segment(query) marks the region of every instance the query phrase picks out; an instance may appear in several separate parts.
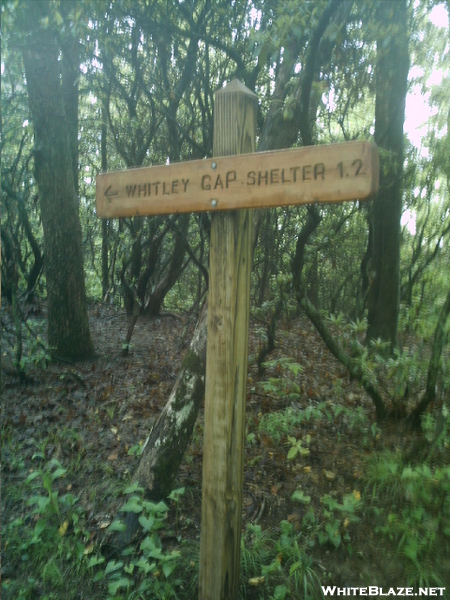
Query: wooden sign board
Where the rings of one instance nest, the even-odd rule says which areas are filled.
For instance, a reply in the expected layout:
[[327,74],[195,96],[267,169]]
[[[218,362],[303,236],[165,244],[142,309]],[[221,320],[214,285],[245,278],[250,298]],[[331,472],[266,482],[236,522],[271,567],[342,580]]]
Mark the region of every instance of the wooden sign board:
[[378,149],[372,142],[355,141],[337,144],[305,147],[295,149],[192,161],[161,166],[147,167],[98,174],[96,185],[96,203],[98,216],[107,218],[250,208],[258,208],[326,202],[334,203],[349,200],[364,200],[378,190]]

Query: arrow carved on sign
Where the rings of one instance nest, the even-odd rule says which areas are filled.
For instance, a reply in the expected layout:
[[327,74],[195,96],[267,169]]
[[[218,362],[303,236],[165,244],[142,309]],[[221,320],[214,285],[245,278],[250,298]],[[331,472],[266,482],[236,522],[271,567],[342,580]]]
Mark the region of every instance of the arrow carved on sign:
[[106,198],[107,197],[110,203],[111,201],[111,199],[110,198],[114,196],[118,196],[119,191],[114,192],[110,191],[112,186],[111,184],[106,190],[104,194]]

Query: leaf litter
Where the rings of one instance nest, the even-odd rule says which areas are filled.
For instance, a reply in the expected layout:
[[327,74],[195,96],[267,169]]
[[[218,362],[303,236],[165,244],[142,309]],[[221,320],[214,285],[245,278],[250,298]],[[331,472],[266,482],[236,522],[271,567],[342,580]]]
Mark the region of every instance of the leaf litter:
[[[58,480],[62,490],[73,490],[85,510],[91,537],[89,550],[103,542],[105,532],[123,504],[121,493],[137,466],[138,458],[130,449],[142,446],[168,398],[195,327],[193,317],[150,319],[141,317],[136,325],[128,357],[122,357],[121,347],[127,328],[127,318],[112,307],[101,306],[90,310],[91,333],[98,353],[96,360],[71,364],[50,364],[46,371],[31,371],[27,382],[21,384],[10,374],[3,379],[2,428],[10,442],[2,460],[3,487],[24,479],[42,462],[56,458],[69,469],[69,477]],[[364,458],[377,450],[381,443],[380,436],[371,436],[362,428],[346,426],[347,416],[331,409],[342,402],[349,411],[362,411],[368,424],[376,419],[371,402],[356,382],[350,380],[334,357],[330,354],[312,325],[303,318],[279,325],[275,350],[270,356],[271,364],[261,378],[256,362],[259,341],[256,324],[251,323],[246,414],[247,432],[244,475],[243,528],[249,523],[257,523],[264,529],[277,528],[283,519],[300,528],[307,510],[319,508],[325,495],[338,499],[351,494],[360,499],[358,487]],[[199,539],[201,495],[203,415],[201,410],[192,441],[179,471],[175,485],[189,490],[177,504],[177,528],[182,538]],[[291,407],[293,411],[312,409],[325,403],[329,410],[327,419],[309,419],[297,424],[276,443],[272,434],[259,427],[268,415],[278,414]],[[294,398],[263,391],[262,381],[284,377],[279,360],[287,358],[301,365],[301,372],[290,373],[298,389]],[[364,548],[365,561],[382,570],[382,556],[368,542],[370,527],[345,523],[345,529],[351,530],[353,548]],[[335,574],[335,583],[350,576],[348,568],[342,564],[342,555],[334,556],[329,549],[316,548],[323,569]],[[27,514],[26,497],[14,502],[7,500],[2,503],[2,524]],[[288,461],[289,446],[288,435],[298,439],[309,439],[308,453],[297,453],[294,459]],[[383,432],[383,445],[396,449],[403,441],[398,425]],[[340,380],[341,397],[336,397],[335,380]],[[2,563],[9,561],[6,552]],[[66,532],[64,523],[59,534]]]

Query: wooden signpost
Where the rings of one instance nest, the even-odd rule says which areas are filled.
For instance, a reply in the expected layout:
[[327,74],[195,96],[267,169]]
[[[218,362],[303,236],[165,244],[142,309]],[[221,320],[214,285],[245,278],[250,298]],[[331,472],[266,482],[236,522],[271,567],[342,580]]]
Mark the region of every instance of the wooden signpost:
[[378,153],[375,145],[368,142],[356,142],[255,154],[257,96],[236,79],[215,94],[213,159],[99,174],[97,178],[96,200],[98,216],[107,218],[203,211],[211,211],[210,270],[208,308],[205,406],[199,594],[200,600],[237,600],[239,593],[239,575],[243,480],[245,416],[248,347],[252,213],[250,209],[284,205],[366,199],[378,189]]

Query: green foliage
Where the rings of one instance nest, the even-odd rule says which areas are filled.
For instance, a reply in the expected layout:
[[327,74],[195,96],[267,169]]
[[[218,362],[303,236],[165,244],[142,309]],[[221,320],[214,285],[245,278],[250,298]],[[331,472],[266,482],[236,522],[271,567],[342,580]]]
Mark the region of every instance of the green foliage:
[[313,565],[313,560],[305,553],[300,536],[295,530],[292,524],[287,521],[283,520],[277,529],[272,532],[263,532],[260,526],[249,524],[241,540],[241,598],[248,598],[251,588],[257,588],[260,598],[282,599],[287,598],[298,598],[300,593],[305,600],[313,600],[321,598],[320,582]]
[[[367,491],[371,496],[370,503],[376,519],[375,531],[394,545],[397,558],[405,565],[406,583],[411,586],[423,586],[442,585],[447,573],[443,556],[449,544],[450,532],[450,466],[444,466],[421,464],[414,466],[404,463],[401,454],[384,453],[368,462],[365,477],[367,484]],[[380,504],[386,506],[380,509]]]
[[299,427],[304,420],[308,421],[314,413],[316,415],[316,410],[312,408],[308,408],[304,410],[300,410],[292,407],[288,407],[282,411],[276,411],[263,415],[259,424],[259,432],[268,434],[275,442],[279,442],[283,436],[288,436],[297,427]]
[[[258,428],[259,432],[269,435],[276,442],[280,442],[285,436],[287,443],[291,446],[287,456],[290,461],[298,455],[308,456],[309,452],[308,447],[311,440],[309,434],[303,439],[293,435],[304,423],[317,422],[337,422],[342,433],[346,430],[351,431],[356,429],[365,433],[365,440],[374,438],[380,433],[376,423],[370,423],[362,406],[350,408],[340,403],[320,402],[302,409],[294,405],[289,406],[284,409],[264,414],[260,420]],[[301,366],[286,359],[278,359],[267,364],[279,370],[281,375],[260,383],[263,390],[270,393],[283,400],[301,399],[301,395],[297,391],[293,397],[291,390],[300,388],[292,378],[302,371]],[[342,388],[340,380],[335,380],[334,387],[337,396],[341,396]],[[280,370],[284,366],[284,371]]]
[[355,513],[362,508],[361,496],[359,492],[355,491],[351,494],[344,494],[342,504],[330,495],[324,495],[321,499],[321,503],[324,507],[323,512],[323,519],[322,530],[318,532],[318,540],[320,545],[329,544],[338,549],[342,543],[345,543],[347,551],[352,554],[351,538],[347,529],[350,524],[359,522],[360,518]]
[[292,494],[291,499],[302,504],[310,504],[311,500],[311,496],[309,496],[305,495],[303,491],[299,489]]
[[292,436],[288,436],[288,442],[292,445],[288,453],[287,458],[289,460],[293,460],[298,455],[303,456],[307,456],[311,453],[308,447],[311,441],[311,437],[308,433],[304,440],[300,439],[296,439],[296,438]]
[[[95,582],[103,582],[106,586],[110,598],[122,598],[124,593],[126,598],[144,594],[149,594],[159,598],[173,598],[177,597],[175,589],[181,585],[181,580],[175,577],[175,573],[180,564],[181,559],[179,550],[166,551],[163,547],[158,531],[166,526],[168,507],[165,502],[153,503],[142,498],[143,489],[135,483],[125,488],[124,493],[129,497],[120,511],[126,513],[130,512],[139,514],[139,521],[143,535],[136,553],[132,548],[127,548],[122,551],[122,559],[106,560],[103,556],[97,555],[92,556],[87,566],[91,573]],[[185,492],[183,488],[179,488],[171,493],[170,498],[173,502],[178,503],[181,495]],[[124,524],[117,518],[110,526],[110,531],[120,531],[124,530]]]
[[67,471],[57,459],[52,459],[44,467],[30,473],[25,482],[25,486],[31,489],[32,493],[26,504],[27,508],[24,517],[15,519],[6,526],[4,537],[4,547],[21,572],[21,564],[27,565],[28,583],[23,589],[21,580],[3,578],[2,587],[7,593],[16,594],[20,598],[28,598],[39,585],[56,590],[66,590],[67,579],[80,577],[85,569],[85,551],[89,533],[86,529],[84,510],[78,505],[78,498],[70,493],[60,494],[57,486],[64,478]]
[[[389,398],[393,405],[400,413],[405,412],[408,399],[413,395],[419,399],[422,390],[426,385],[429,363],[429,354],[428,349],[424,344],[418,345],[414,342],[409,346],[404,345],[401,349],[396,348],[391,353],[388,344],[380,339],[371,340],[368,347],[365,343],[367,324],[366,320],[359,320],[355,322],[348,321],[342,313],[336,316],[329,315],[326,320],[332,326],[338,337],[342,346],[351,357],[353,363],[362,376],[362,381],[366,382],[380,390]],[[442,363],[442,372],[438,378],[438,394],[442,393],[443,398],[448,389],[447,378],[448,368],[444,359]],[[428,341],[433,337],[436,322],[434,319],[426,333]]]
[[[436,417],[430,413],[425,414],[422,419],[422,428],[425,436],[433,451],[433,457],[435,456],[436,452],[445,453],[450,449],[450,411],[447,405],[443,403],[440,413]],[[428,456],[428,461],[431,459]]]
[[279,374],[284,376],[272,377],[260,384],[264,392],[286,398],[286,400],[292,400],[300,398],[300,387],[295,379],[303,370],[301,365],[295,362],[290,358],[281,358],[263,363],[263,368],[274,370]]

